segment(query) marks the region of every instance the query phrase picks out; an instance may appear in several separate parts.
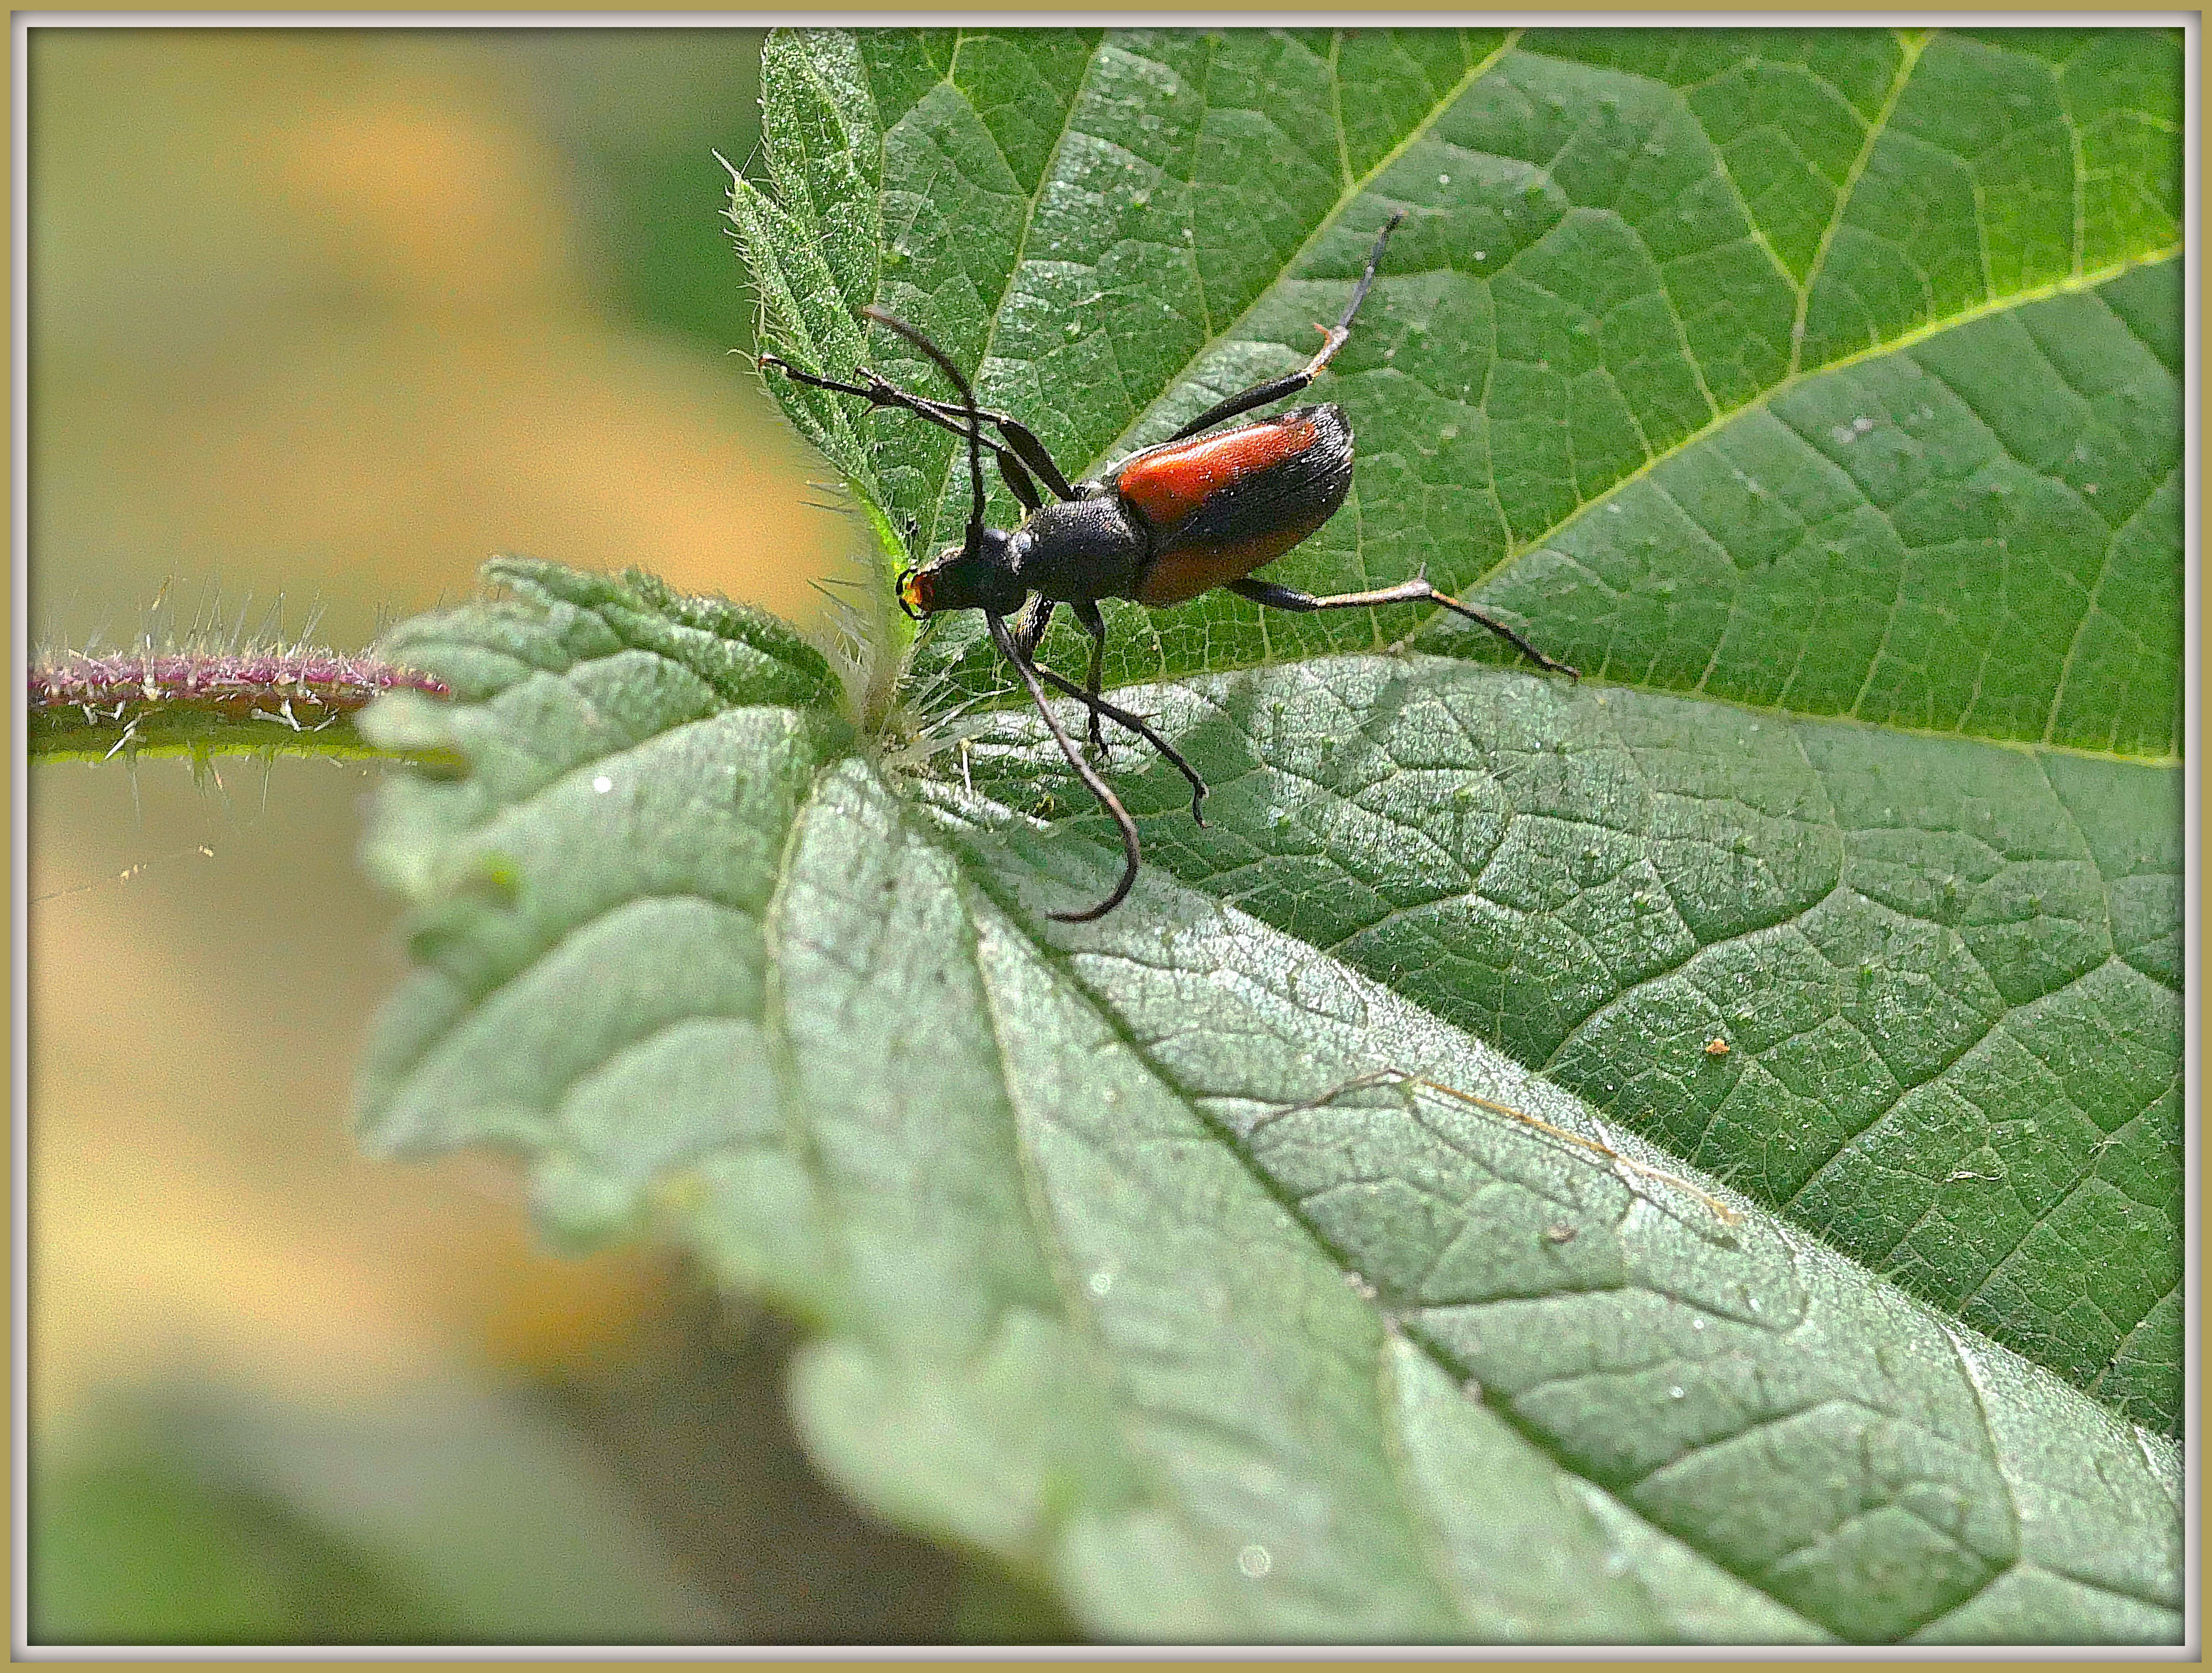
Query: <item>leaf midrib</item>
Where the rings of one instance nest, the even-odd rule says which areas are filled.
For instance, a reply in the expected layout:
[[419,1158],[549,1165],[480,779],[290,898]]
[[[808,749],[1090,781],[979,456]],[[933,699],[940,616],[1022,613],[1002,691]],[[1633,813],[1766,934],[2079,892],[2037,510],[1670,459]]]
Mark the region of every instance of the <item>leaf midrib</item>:
[[[1775,401],[1814,379],[1846,371],[1868,361],[1905,353],[1924,342],[1982,321],[2058,297],[2086,293],[2116,281],[2137,270],[2180,258],[2185,246],[2177,243],[2042,285],[1985,300],[1938,320],[1932,319],[1885,341],[1873,343],[1809,368],[1796,366],[1754,398],[1725,412],[1718,411],[1704,425],[1658,452],[1561,520],[1505,552],[1498,562],[1468,584],[1465,591],[1474,592],[1593,510],[1654,473],[1661,466],[1741,418],[1768,410]],[[1961,733],[1937,733],[1945,736],[1972,736]]]
[[[1795,368],[1750,401],[1724,412],[1719,411],[1704,425],[1663,448],[1563,518],[1516,545],[1510,544],[1498,561],[1462,588],[1462,593],[1476,593],[1531,552],[1544,547],[1583,517],[1614,499],[1678,456],[1739,421],[1769,410],[1773,402],[1814,379],[1845,371],[1867,361],[1904,353],[1924,342],[1990,318],[2058,297],[2088,292],[2141,269],[2179,258],[2185,247],[2178,243],[2086,273],[1981,302],[1941,320],[1931,320],[1886,342],[1873,344],[1810,368]],[[1977,734],[1881,724],[1883,729],[1966,740],[2034,745],[2035,740],[1984,739]],[[1738,705],[1765,714],[1860,721],[1856,715],[1832,715],[1750,704]],[[1403,637],[1410,639],[1444,613],[1431,610]],[[1245,663],[1206,669],[1206,672],[1228,672],[1260,664]],[[2137,762],[2146,757],[2113,755],[2110,758]],[[2084,750],[2074,751],[2094,757],[2100,753]]]

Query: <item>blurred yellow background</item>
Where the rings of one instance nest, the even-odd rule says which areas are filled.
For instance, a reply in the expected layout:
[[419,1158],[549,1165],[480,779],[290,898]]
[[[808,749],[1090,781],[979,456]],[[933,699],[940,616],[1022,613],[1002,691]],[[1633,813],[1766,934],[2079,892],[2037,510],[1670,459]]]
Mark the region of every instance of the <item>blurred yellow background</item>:
[[[37,768],[30,785],[30,1225],[35,1595],[55,1637],[583,1636],[927,1636],[946,1629],[951,1583],[937,1557],[800,1490],[775,1405],[775,1326],[746,1332],[648,1253],[559,1260],[533,1245],[513,1171],[490,1158],[405,1166],[360,1158],[349,1136],[349,1081],[370,1013],[400,974],[390,912],[357,874],[353,852],[374,772],[319,762],[227,763],[205,782],[173,761]],[[863,538],[858,520],[805,505],[809,461],[743,360],[751,302],[725,232],[723,168],[756,145],[757,36],[722,32],[34,29],[30,33],[31,411],[30,622],[33,647],[125,646],[218,619],[228,632],[361,648],[383,623],[469,593],[483,557],[506,550],[593,569],[633,565],[812,622],[819,577]],[[477,1544],[528,1543],[511,1525],[398,1532],[300,1462],[328,1455],[379,1489],[420,1463],[420,1435],[475,1433],[525,1481],[574,1474],[561,1537],[604,1554],[631,1540],[629,1580],[587,1609],[565,1549],[527,1576],[461,1585],[447,1571]],[[698,1457],[659,1457],[659,1488],[643,1490],[634,1411],[690,1377],[699,1398],[658,1425],[696,1422],[700,1457],[754,1447],[755,1478],[700,1485]],[[823,1504],[817,1546],[762,1521],[746,1494]],[[276,1554],[310,1535],[350,1580]],[[770,1546],[814,1567],[763,1591]],[[514,1390],[566,1390],[551,1414]],[[176,1552],[145,1532],[174,1524]]]

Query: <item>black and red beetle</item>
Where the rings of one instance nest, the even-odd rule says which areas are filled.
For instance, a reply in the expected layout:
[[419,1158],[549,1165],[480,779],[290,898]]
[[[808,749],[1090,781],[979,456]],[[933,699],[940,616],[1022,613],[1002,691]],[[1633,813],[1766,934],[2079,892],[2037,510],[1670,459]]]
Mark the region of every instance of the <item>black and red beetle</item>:
[[[1065,757],[1121,830],[1126,863],[1122,876],[1106,899],[1085,911],[1048,915],[1064,922],[1097,920],[1122,901],[1141,862],[1137,827],[1113,791],[1080,756],[1044,700],[1046,683],[1086,705],[1091,741],[1103,754],[1103,717],[1146,739],[1180,770],[1193,789],[1192,814],[1201,824],[1205,782],[1180,752],[1143,721],[1099,696],[1105,628],[1097,601],[1115,597],[1156,607],[1181,603],[1220,586],[1267,607],[1303,611],[1427,601],[1459,613],[1507,640],[1542,668],[1574,675],[1577,671],[1545,655],[1506,624],[1438,591],[1421,575],[1389,587],[1319,598],[1251,575],[1302,541],[1333,516],[1349,491],[1353,461],[1352,429],[1335,404],[1301,407],[1208,437],[1200,432],[1306,388],[1343,345],[1402,210],[1384,223],[1341,318],[1304,368],[1224,398],[1159,444],[1132,454],[1097,479],[1070,484],[1032,431],[1008,415],[977,408],[968,379],[920,329],[877,307],[863,313],[912,343],[942,370],[960,397],[957,405],[916,396],[859,367],[853,384],[805,373],[772,354],[760,360],[801,384],[900,408],[967,439],[973,502],[963,542],[898,577],[899,603],[915,619],[947,611],[981,609],[999,650],[1017,672]],[[1059,605],[1067,604],[1092,641],[1087,682],[1082,688],[1036,661],[1035,651]],[[988,447],[1027,517],[1012,531],[987,528],[981,452]],[[1030,610],[1016,627],[1006,621],[1027,602]],[[1036,485],[1040,478],[1054,499],[1046,503]]]

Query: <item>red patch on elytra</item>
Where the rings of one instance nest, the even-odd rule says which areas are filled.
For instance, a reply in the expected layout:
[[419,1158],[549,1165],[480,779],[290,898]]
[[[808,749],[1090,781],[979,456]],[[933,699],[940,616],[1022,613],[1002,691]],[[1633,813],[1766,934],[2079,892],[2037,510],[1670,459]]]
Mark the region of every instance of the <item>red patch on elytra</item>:
[[1114,475],[1113,484],[1154,528],[1169,528],[1199,508],[1214,492],[1239,478],[1263,470],[1314,445],[1318,435],[1312,414],[1301,413],[1207,436],[1166,445],[1134,455]]

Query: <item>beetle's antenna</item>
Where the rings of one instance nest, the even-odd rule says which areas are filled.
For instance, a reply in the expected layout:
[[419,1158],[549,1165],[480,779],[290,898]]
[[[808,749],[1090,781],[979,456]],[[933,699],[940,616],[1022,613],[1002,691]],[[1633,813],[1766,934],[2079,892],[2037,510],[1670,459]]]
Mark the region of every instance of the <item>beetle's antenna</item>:
[[1048,912],[1047,916],[1062,922],[1086,922],[1103,917],[1125,898],[1133,884],[1140,865],[1140,844],[1134,822],[1113,791],[1085,760],[1050,710],[1035,669],[1017,647],[1002,616],[988,610],[984,612],[993,639],[1004,656],[1015,668],[1066,760],[1119,827],[1125,852],[1125,866],[1121,877],[1107,898],[1088,910],[1079,912]]
[[972,504],[966,532],[965,550],[971,554],[981,551],[985,515],[986,496],[981,459],[981,419],[970,384],[947,355],[917,327],[872,303],[861,311],[866,317],[896,332],[921,350],[943,372],[960,396],[967,421],[964,428],[968,443],[972,495]]

